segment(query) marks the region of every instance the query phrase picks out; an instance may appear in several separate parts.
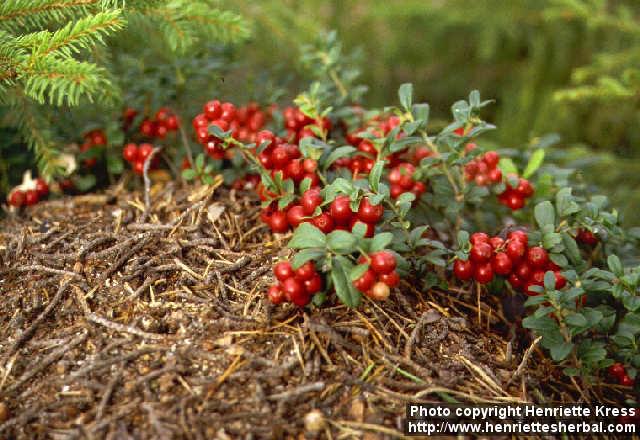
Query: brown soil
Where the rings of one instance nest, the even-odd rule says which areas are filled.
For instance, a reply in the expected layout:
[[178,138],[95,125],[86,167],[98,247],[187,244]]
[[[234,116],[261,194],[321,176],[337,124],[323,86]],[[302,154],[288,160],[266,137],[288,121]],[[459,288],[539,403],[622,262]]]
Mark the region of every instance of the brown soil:
[[[273,307],[264,299],[264,291],[272,281],[270,268],[277,257],[287,255],[286,236],[274,237],[258,220],[258,203],[247,194],[217,188],[180,189],[171,184],[152,188],[150,208],[146,211],[143,195],[116,188],[103,195],[83,196],[42,203],[0,224],[0,438],[292,438],[304,433],[306,438],[394,438],[401,435],[406,402],[475,402],[576,401],[581,395],[537,349],[526,351],[532,341],[520,333],[513,341],[523,341],[513,347],[495,330],[508,328],[495,303],[478,302],[475,293],[431,289],[421,292],[406,281],[385,304],[367,301],[355,311],[336,304],[302,311],[291,306]],[[324,426],[319,432],[305,431],[305,415],[316,409],[324,415]]]

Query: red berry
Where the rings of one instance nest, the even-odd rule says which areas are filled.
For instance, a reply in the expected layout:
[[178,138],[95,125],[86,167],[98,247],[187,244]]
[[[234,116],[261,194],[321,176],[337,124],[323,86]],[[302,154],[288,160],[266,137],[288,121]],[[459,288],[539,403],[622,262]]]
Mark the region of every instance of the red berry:
[[528,198],[532,196],[534,194],[534,190],[532,186],[529,181],[523,178],[519,178],[518,185],[515,189],[516,192],[524,198]]
[[258,159],[260,163],[263,167],[267,169],[271,169],[272,167],[271,155],[264,151],[258,154]]
[[349,196],[343,195],[338,195],[330,205],[329,211],[332,218],[336,224],[346,225],[350,222],[352,215],[350,204],[350,200]]
[[522,287],[524,283],[522,279],[517,275],[515,273],[511,273],[508,278],[508,280],[511,285],[514,289],[518,289]]
[[541,293],[533,289],[533,288],[537,286],[536,284],[530,281],[525,282],[524,291],[528,296],[537,296],[541,294]]
[[152,137],[155,132],[155,125],[152,121],[148,120],[144,120],[141,124],[140,128],[140,132],[145,136],[148,137]]
[[292,228],[296,228],[298,225],[304,221],[305,214],[301,205],[295,205],[287,210],[287,220],[289,224]]
[[302,307],[308,304],[310,297],[304,288],[303,284],[299,281],[292,277],[285,280],[282,284],[282,289],[286,298],[297,306]]
[[498,164],[500,158],[499,154],[495,151],[489,151],[484,154],[483,159],[483,160],[487,165],[490,169],[494,169]]
[[35,190],[28,190],[25,192],[24,201],[24,205],[29,206],[33,205],[37,203],[39,199],[38,194]]
[[279,262],[274,265],[273,270],[274,274],[279,281],[283,281],[295,275],[291,265],[289,261],[284,260]]
[[206,118],[212,121],[218,119],[222,113],[222,109],[220,101],[216,100],[213,100],[206,103],[203,108],[203,111]]
[[516,268],[514,272],[522,281],[528,281],[531,276],[531,269],[529,265],[525,262],[521,262]]
[[285,175],[293,180],[297,183],[301,181],[304,176],[304,170],[300,159],[293,159],[286,165],[285,170]]
[[140,160],[135,160],[137,161],[133,162],[133,167],[132,167],[135,174],[142,175],[144,171],[144,162]]
[[360,202],[357,214],[358,218],[359,219],[366,223],[376,223],[381,220],[384,213],[384,207],[380,204],[376,205],[372,205],[367,197],[364,197]]
[[620,379],[620,385],[630,387],[634,385],[634,381],[631,377],[626,374],[624,374]]
[[410,190],[413,185],[413,181],[412,176],[415,171],[415,167],[411,164],[407,163],[402,163],[404,164],[399,165],[400,171],[400,177],[398,183],[401,186],[406,190]]
[[178,117],[174,115],[170,115],[167,119],[166,122],[166,126],[168,130],[174,131],[178,129],[180,125],[180,123]]
[[362,292],[366,292],[372,287],[376,280],[376,275],[371,269],[367,269],[362,276],[354,281],[353,282],[354,287]]
[[370,290],[366,292],[366,295],[372,299],[379,301],[386,300],[390,294],[390,290],[389,286],[382,282],[376,282]]
[[534,284],[539,286],[543,286],[544,285],[544,281],[545,271],[541,270],[535,270],[530,277],[530,281]]
[[315,265],[313,261],[308,261],[301,266],[295,270],[295,275],[297,279],[302,281],[307,280],[313,277],[316,272]]
[[519,261],[525,255],[526,249],[526,244],[518,240],[510,239],[505,249],[506,254],[514,261]]
[[303,160],[303,168],[306,173],[315,173],[317,169],[318,165],[317,161],[313,159],[308,158]]
[[525,203],[523,198],[520,194],[516,193],[510,193],[506,199],[506,206],[512,210],[513,211],[521,209],[524,205]]
[[282,146],[278,146],[272,150],[271,155],[271,161],[273,165],[276,169],[281,169],[285,167],[288,163],[290,159],[286,149]]
[[498,252],[494,257],[492,263],[493,270],[497,275],[501,275],[503,276],[507,275],[511,272],[512,268],[512,261],[506,253],[502,252]]
[[130,162],[134,162],[138,157],[138,148],[136,144],[130,143],[124,147],[123,152],[123,157],[126,161]]
[[594,246],[598,243],[598,239],[591,231],[584,229],[580,229],[576,237],[577,241],[590,246]]
[[371,267],[376,273],[380,274],[389,273],[396,269],[396,260],[393,254],[387,251],[380,251],[374,253],[370,255],[371,261]]
[[48,195],[49,191],[49,187],[45,180],[41,178],[37,178],[35,182],[35,188],[37,195],[38,193],[39,198],[45,197]]
[[194,129],[195,130],[196,130],[202,127],[208,127],[209,123],[209,121],[205,115],[206,114],[198,114],[192,121],[192,125]]
[[268,291],[268,297],[271,302],[276,305],[280,304],[285,301],[285,296],[283,291],[282,290],[279,286],[271,286]]
[[489,242],[495,251],[496,250],[500,248],[503,247],[504,243],[504,239],[498,236],[495,236],[490,238]]
[[489,243],[490,239],[489,235],[483,232],[475,232],[477,233],[473,233],[470,237],[470,242],[473,246],[474,245],[481,242]]
[[327,234],[334,230],[334,223],[332,217],[327,213],[322,213],[312,219],[312,224],[322,231],[323,233]]
[[418,181],[413,184],[412,190],[410,191],[416,195],[416,199],[420,198],[420,196],[426,192],[426,184],[422,182]]
[[608,368],[608,373],[612,376],[620,380],[621,377],[626,374],[625,368],[621,363],[617,362],[612,365]]
[[304,288],[308,295],[312,295],[322,290],[323,283],[322,278],[318,273],[314,273],[312,277],[308,279],[303,281]]
[[474,270],[473,263],[469,260],[464,261],[460,259],[456,259],[453,266],[454,274],[459,280],[465,281],[471,279]]
[[358,145],[357,149],[360,151],[373,155],[377,155],[377,151],[371,141],[367,139],[363,139]]
[[395,199],[398,198],[401,194],[405,192],[403,187],[398,184],[391,184],[390,187],[390,193],[391,197]]
[[481,186],[487,186],[489,183],[489,177],[485,174],[477,174],[474,179],[476,185]]
[[536,246],[529,249],[527,253],[527,260],[530,265],[535,268],[544,268],[549,260],[548,259],[548,255],[546,250],[540,246]]
[[276,233],[283,233],[288,230],[289,226],[286,213],[283,211],[275,211],[271,216],[269,225],[272,231]]
[[23,205],[25,201],[25,193],[21,190],[13,190],[9,195],[7,199],[8,204],[12,206],[19,207]]
[[139,145],[138,154],[138,159],[142,162],[146,161],[146,160],[151,154],[153,150],[153,145],[148,143],[143,143]]
[[221,112],[220,118],[228,122],[230,122],[234,120],[236,113],[236,109],[235,107],[232,103],[226,102],[221,105],[222,114]]
[[482,284],[486,284],[492,281],[493,277],[493,269],[491,263],[484,263],[476,266],[474,272],[474,278],[478,283]]
[[303,210],[306,215],[312,215],[317,207],[321,204],[323,200],[320,194],[320,189],[316,188],[312,188],[304,192],[301,198],[300,202],[302,206]]
[[528,243],[528,237],[525,231],[520,230],[516,230],[509,233],[508,238],[511,240],[515,240],[520,241],[525,245],[529,244]]
[[381,281],[391,288],[398,286],[400,282],[400,276],[395,270],[389,273],[379,275],[379,280]]
[[489,171],[487,175],[489,180],[493,183],[498,183],[502,181],[502,171],[498,168],[494,168]]
[[486,262],[490,260],[493,252],[493,250],[490,244],[486,242],[478,242],[472,246],[470,253],[470,260],[476,263],[481,263]]

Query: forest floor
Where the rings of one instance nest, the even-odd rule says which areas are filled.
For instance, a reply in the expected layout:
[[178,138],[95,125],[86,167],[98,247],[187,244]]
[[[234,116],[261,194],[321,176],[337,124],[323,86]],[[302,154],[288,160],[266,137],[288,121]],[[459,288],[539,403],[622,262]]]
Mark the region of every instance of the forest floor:
[[[194,438],[400,438],[406,402],[576,402],[584,391],[564,377],[525,333],[518,331],[512,345],[506,338],[509,327],[494,300],[464,290],[420,289],[417,280],[405,281],[384,304],[368,300],[356,311],[336,304],[304,310],[289,306],[271,306],[263,294],[272,281],[271,267],[278,257],[287,256],[286,236],[274,236],[259,222],[259,203],[248,194],[216,187],[180,188],[171,183],[153,187],[146,205],[144,192],[130,193],[117,186],[101,194],[65,198],[39,204],[0,222],[0,438]],[[317,409],[323,416],[320,432],[305,430],[305,416]],[[602,402],[623,400],[616,391],[592,389],[588,392]]]

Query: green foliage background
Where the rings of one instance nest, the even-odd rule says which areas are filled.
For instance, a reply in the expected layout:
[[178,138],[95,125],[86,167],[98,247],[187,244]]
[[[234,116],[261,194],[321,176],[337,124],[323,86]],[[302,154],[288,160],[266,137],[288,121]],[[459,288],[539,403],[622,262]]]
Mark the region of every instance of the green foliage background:
[[[96,4],[123,8],[128,25],[96,48],[84,51],[84,58],[106,68],[112,85],[123,93],[111,104],[99,100],[68,112],[50,111],[34,101],[28,105],[45,122],[48,138],[63,141],[83,129],[104,125],[115,118],[124,103],[155,108],[163,104],[173,105],[189,118],[204,100],[214,95],[241,102],[249,99],[285,101],[294,97],[318,71],[318,63],[304,61],[305,45],[314,43],[325,29],[336,29],[345,54],[358,54],[362,82],[369,87],[362,104],[380,106],[395,102],[398,84],[413,82],[417,99],[430,102],[434,119],[448,117],[450,103],[475,89],[496,100],[484,116],[499,127],[486,142],[501,148],[525,148],[547,133],[557,133],[560,139],[547,156],[579,169],[584,181],[599,185],[621,209],[628,224],[640,224],[640,192],[640,147],[640,3],[636,0],[454,0],[253,0],[139,0],[126,2],[95,0]],[[0,148],[4,158],[14,151],[19,134],[5,130]],[[50,3],[54,0],[10,0],[4,5]],[[220,19],[218,24],[192,19],[196,16]],[[10,116],[15,110],[0,108],[0,116]],[[10,163],[13,182],[20,167]],[[62,23],[75,15],[70,13],[56,18]],[[46,22],[47,29],[56,29],[51,20]],[[34,23],[25,23],[25,29],[34,30]],[[7,161],[0,159],[0,166],[7,167]],[[221,10],[212,17],[211,8]]]

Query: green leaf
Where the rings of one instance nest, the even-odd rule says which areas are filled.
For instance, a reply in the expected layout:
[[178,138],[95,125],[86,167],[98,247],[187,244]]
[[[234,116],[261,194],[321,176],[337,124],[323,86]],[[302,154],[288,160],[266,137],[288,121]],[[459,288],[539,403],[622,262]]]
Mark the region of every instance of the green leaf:
[[573,343],[563,342],[558,344],[554,344],[550,349],[551,356],[554,361],[559,362],[565,359],[570,354],[574,347]]
[[320,248],[325,248],[326,240],[325,234],[316,227],[306,221],[298,226],[287,246],[293,249]]
[[610,255],[607,259],[607,263],[609,268],[616,276],[620,277],[624,275],[624,269],[620,260],[616,255]]
[[369,266],[369,264],[360,264],[355,266],[354,266],[350,272],[349,276],[349,280],[353,282],[353,281],[357,280],[362,277],[363,274],[368,270]]
[[372,190],[375,192],[378,192],[380,180],[384,169],[385,163],[384,161],[378,160],[374,165],[369,175],[368,180]]
[[566,323],[573,327],[584,327],[588,325],[588,322],[584,315],[580,313],[574,313],[570,315],[568,315],[565,319]]
[[196,176],[196,172],[195,170],[191,168],[186,168],[188,169],[184,169],[181,174],[182,174],[183,179],[189,181],[193,180]]
[[356,148],[352,146],[344,146],[334,149],[328,156],[323,163],[323,169],[326,170],[338,159],[340,158],[349,156],[352,153],[356,151]]
[[502,172],[505,176],[512,174],[518,174],[518,169],[512,159],[508,158],[501,158],[499,162],[498,166]]
[[556,280],[555,275],[553,271],[547,271],[544,276],[544,286],[546,290],[555,290]]
[[329,234],[326,238],[327,247],[331,250],[339,254],[348,254],[353,252],[356,250],[357,242],[357,238],[352,234],[346,231],[340,230],[335,230]]
[[370,248],[370,252],[376,252],[385,249],[392,242],[393,238],[393,234],[389,232],[384,232],[375,235],[371,240]]
[[353,265],[344,257],[337,257],[333,258],[332,263],[331,278],[338,297],[345,305],[352,308],[358,306],[361,298],[360,294],[355,288],[349,278],[351,271]]
[[538,225],[542,228],[547,225],[555,226],[555,211],[553,205],[548,201],[544,201],[536,205],[534,209],[534,215]]
[[429,105],[425,103],[419,104],[414,104],[412,109],[412,113],[415,120],[424,124],[428,122],[429,117],[430,109]]
[[399,99],[402,106],[406,111],[410,111],[412,102],[413,87],[411,83],[405,83],[400,86],[398,93]]
[[[298,252],[293,256],[291,260],[291,264],[294,270],[297,269],[307,262],[312,260],[317,262],[324,257],[325,253],[324,249],[311,248],[307,248],[309,249],[304,249]],[[317,263],[316,266],[320,266]]]
[[532,155],[523,172],[523,177],[528,178],[534,174],[539,168],[542,164],[544,160],[545,154],[545,150],[541,149],[537,149]]

